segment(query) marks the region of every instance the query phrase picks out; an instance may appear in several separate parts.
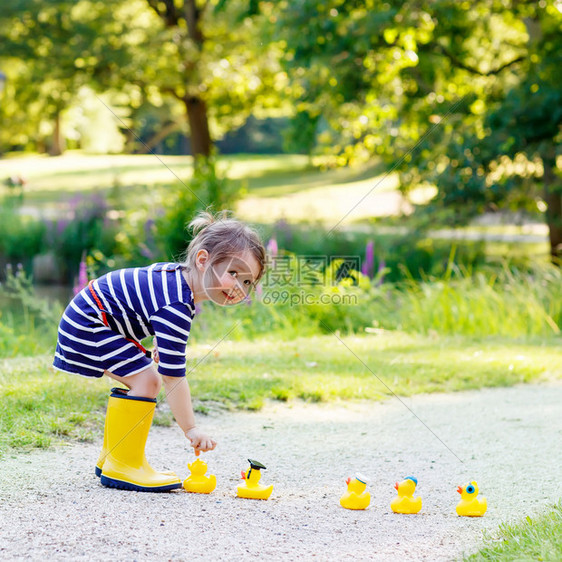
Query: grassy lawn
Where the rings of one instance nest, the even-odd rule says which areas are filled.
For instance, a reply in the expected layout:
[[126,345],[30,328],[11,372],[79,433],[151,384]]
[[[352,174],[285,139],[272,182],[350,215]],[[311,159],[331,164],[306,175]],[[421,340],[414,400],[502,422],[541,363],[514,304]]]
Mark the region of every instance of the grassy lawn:
[[465,562],[477,562],[492,561],[497,562],[520,561],[548,561],[553,562],[562,560],[562,503],[558,503],[545,513],[535,518],[527,516],[525,520],[515,525],[501,525],[497,534],[489,537],[485,542],[485,546],[477,553],[465,558]]
[[[190,346],[189,377],[197,411],[204,412],[213,407],[260,409],[268,399],[285,401],[296,399],[311,401],[356,400],[381,400],[392,396],[386,385],[399,395],[472,389],[488,386],[500,386],[562,377],[562,350],[557,340],[517,344],[510,340],[425,337],[394,333],[343,337],[343,345],[333,335],[310,337],[287,342],[264,339],[259,341],[225,342],[215,347],[200,344]],[[90,439],[101,434],[109,380],[91,380],[53,372],[50,368],[51,356],[0,360],[0,451],[48,446],[62,439]],[[161,409],[157,423],[170,423],[169,413]]]
[[[236,213],[241,219],[257,222],[274,222],[280,219],[288,219],[292,222],[318,222],[330,228],[342,221],[342,226],[358,221],[368,223],[374,218],[391,217],[411,209],[411,203],[420,204],[435,194],[429,189],[414,190],[406,200],[397,190],[397,175],[386,176],[386,169],[378,162],[358,167],[321,170],[322,158],[315,158],[313,167],[308,157],[301,155],[229,155],[218,157],[219,171],[246,187],[247,195],[237,204]],[[25,207],[35,215],[37,210],[49,216],[60,213],[59,207],[77,194],[99,193],[112,194],[123,203],[154,205],[154,194],[181,180],[188,184],[192,174],[192,158],[188,156],[120,155],[90,155],[75,151],[69,151],[59,158],[29,154],[0,158],[0,194],[7,191],[2,186],[3,181],[12,175],[21,175],[28,180],[25,190]],[[475,225],[464,228],[456,228],[452,236],[463,238],[489,238],[490,254],[502,257],[506,252],[547,255],[547,233],[545,225]],[[397,233],[407,224],[402,220],[388,229]],[[509,238],[524,236],[525,245],[518,240],[510,243]]]
[[[395,215],[402,209],[408,209],[409,205],[396,190],[397,180],[396,175],[384,176],[384,170],[378,164],[350,169],[333,169],[322,171],[311,166],[308,157],[300,155],[228,155],[219,158],[219,170],[232,180],[241,182],[248,191],[248,196],[238,204],[237,213],[241,218],[255,222],[273,221],[290,216],[292,221],[319,221],[331,225],[339,221],[345,212],[351,211],[345,222],[371,217]],[[110,193],[117,185],[129,200],[146,199],[152,197],[155,189],[162,189],[181,180],[188,184],[192,174],[192,158],[187,156],[123,155],[88,155],[71,151],[60,157],[31,155],[0,159],[0,182],[13,175],[22,175],[28,182],[25,188],[25,206],[53,207],[77,194],[98,193]],[[424,199],[422,192],[412,195]],[[354,204],[362,200],[361,204],[353,209]]]
[[[193,159],[189,156],[135,155],[89,155],[74,151],[68,151],[65,155],[58,157],[50,157],[42,155],[27,155],[0,159],[0,182],[13,175],[22,175],[28,182],[25,189],[26,203],[32,205],[54,203],[70,197],[74,194],[92,191],[103,192],[117,186],[158,186],[163,187],[180,181],[188,181],[193,172]],[[259,189],[263,187],[273,187],[277,184],[295,183],[298,176],[309,168],[308,157],[297,155],[274,155],[270,156],[250,155],[231,155],[219,158],[219,170],[235,181],[243,179],[247,182],[249,189]]]

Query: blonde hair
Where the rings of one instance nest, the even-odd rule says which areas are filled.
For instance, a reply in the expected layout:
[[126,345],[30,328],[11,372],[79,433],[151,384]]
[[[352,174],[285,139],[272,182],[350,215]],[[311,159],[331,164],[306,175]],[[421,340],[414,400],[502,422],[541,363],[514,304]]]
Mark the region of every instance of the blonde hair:
[[216,264],[237,254],[250,251],[257,261],[260,267],[260,271],[256,283],[262,276],[265,269],[266,251],[256,230],[237,220],[229,217],[229,211],[222,211],[214,215],[209,210],[198,213],[188,226],[194,236],[187,248],[182,265],[188,269],[194,269],[196,256],[199,251],[204,249],[210,254],[211,263]]

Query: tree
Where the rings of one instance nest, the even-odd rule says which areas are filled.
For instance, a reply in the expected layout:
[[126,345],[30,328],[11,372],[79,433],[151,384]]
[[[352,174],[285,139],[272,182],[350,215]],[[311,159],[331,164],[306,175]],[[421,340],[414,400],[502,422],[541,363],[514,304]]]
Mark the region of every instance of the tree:
[[[298,109],[323,118],[332,128],[318,138],[337,151],[341,164],[380,155],[392,170],[399,171],[403,190],[424,182],[437,186],[438,193],[432,204],[451,210],[450,217],[456,224],[483,210],[536,205],[537,191],[529,187],[543,182],[553,259],[560,255],[560,183],[556,163],[560,142],[560,85],[556,72],[560,65],[562,16],[558,1],[527,2],[523,0],[458,2],[450,0],[394,1],[303,0],[298,6],[284,1],[276,35],[290,46],[285,61],[290,72]],[[310,22],[307,34],[298,33],[306,21]]]
[[12,120],[17,120],[18,113],[35,126],[35,138],[40,139],[43,134],[42,130],[50,130],[49,152],[54,155],[61,154],[64,149],[64,141],[61,129],[61,114],[83,85],[100,85],[107,79],[110,69],[119,67],[128,54],[123,41],[116,41],[108,50],[104,38],[114,24],[114,11],[116,0],[104,2],[61,0],[15,0],[3,7],[0,19],[0,57],[10,68],[9,80],[14,86],[16,108],[12,108]]
[[[277,53],[260,45],[261,24],[265,16],[259,13],[253,0],[168,1],[138,0],[109,0],[105,2],[90,0],[15,0],[0,13],[0,59],[20,63],[20,74],[9,76],[11,84],[17,84],[17,102],[23,112],[39,115],[38,123],[52,122],[51,153],[61,153],[63,146],[60,131],[60,115],[85,83],[97,90],[118,92],[125,105],[130,105],[133,112],[144,103],[160,106],[165,95],[182,104],[190,130],[192,154],[208,158],[211,151],[212,139],[243,123],[254,107],[265,108],[277,105],[276,91],[283,86],[284,75],[280,72]],[[171,130],[174,117],[165,121],[165,127]]]
[[151,39],[147,47],[144,76],[139,82],[156,85],[161,93],[173,96],[184,105],[191,136],[191,148],[194,156],[209,157],[212,147],[212,127],[218,136],[236,125],[242,124],[254,106],[270,107],[276,103],[275,92],[279,81],[283,81],[276,57],[267,49],[260,45],[260,27],[263,17],[258,10],[257,2],[250,0],[216,0],[212,1],[190,0],[145,0],[161,21],[161,33]]

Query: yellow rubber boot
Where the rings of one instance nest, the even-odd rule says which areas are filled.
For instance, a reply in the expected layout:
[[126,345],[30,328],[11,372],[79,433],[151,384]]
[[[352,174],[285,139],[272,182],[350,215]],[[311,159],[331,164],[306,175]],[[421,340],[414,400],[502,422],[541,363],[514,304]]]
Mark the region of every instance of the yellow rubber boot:
[[114,389],[109,399],[106,418],[106,436],[105,459],[103,463],[101,475],[101,483],[105,486],[138,491],[150,491],[154,492],[167,491],[181,487],[181,482],[175,473],[161,473],[154,470],[147,462],[144,454],[145,446],[155,410],[156,400],[142,397],[131,397],[118,389]]
[[[103,467],[106,457],[108,453],[107,444],[107,413],[104,426],[104,436],[102,448],[95,467],[95,474],[97,477],[101,477]],[[117,388],[112,388],[112,394],[120,394],[127,395],[130,389]],[[157,475],[157,473],[148,463],[144,455],[143,463],[146,469],[153,472]],[[162,474],[177,476],[173,471],[162,471]]]
[[95,467],[95,475],[101,478],[102,470],[107,454],[107,415],[104,426],[104,438],[102,448]]

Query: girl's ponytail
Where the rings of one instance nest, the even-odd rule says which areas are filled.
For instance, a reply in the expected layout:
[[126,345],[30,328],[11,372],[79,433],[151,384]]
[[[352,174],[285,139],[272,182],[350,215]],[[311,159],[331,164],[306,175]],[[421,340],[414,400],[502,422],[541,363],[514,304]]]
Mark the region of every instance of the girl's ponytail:
[[188,229],[192,231],[193,235],[195,236],[212,224],[217,222],[222,221],[228,218],[228,211],[222,211],[213,216],[212,212],[208,208],[207,210],[199,212],[192,221],[188,224]]

